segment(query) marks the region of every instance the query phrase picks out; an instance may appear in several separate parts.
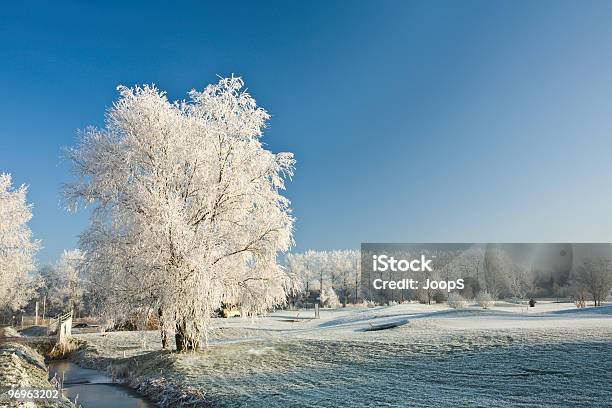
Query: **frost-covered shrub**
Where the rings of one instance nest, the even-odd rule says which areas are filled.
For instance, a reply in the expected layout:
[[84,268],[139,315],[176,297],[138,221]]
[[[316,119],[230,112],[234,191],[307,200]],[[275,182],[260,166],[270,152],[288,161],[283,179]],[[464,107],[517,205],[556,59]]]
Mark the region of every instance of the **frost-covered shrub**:
[[484,309],[486,309],[494,305],[494,300],[492,295],[486,291],[482,291],[476,296],[476,300],[479,306],[480,306]]
[[360,303],[356,304],[355,306],[359,307],[370,308],[376,307],[376,303],[374,301],[366,299],[365,299]]
[[388,304],[388,306],[395,306],[399,304],[397,301],[389,301]]
[[460,294],[453,292],[448,294],[448,306],[454,309],[460,309],[468,307],[468,303]]
[[335,291],[331,287],[323,290],[321,294],[321,302],[324,307],[336,308],[340,306],[340,302],[337,295]]

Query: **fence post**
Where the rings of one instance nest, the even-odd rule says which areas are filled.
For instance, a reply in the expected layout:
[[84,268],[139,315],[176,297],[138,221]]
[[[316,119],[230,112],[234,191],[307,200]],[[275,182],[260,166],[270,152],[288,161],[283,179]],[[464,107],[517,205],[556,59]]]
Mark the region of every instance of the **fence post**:
[[315,319],[319,319],[319,303],[315,303]]

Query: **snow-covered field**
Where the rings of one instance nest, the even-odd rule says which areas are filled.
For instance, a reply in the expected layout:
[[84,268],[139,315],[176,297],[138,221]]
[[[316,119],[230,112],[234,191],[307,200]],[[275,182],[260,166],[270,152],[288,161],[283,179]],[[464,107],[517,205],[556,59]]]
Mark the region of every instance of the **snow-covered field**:
[[[159,379],[196,388],[213,406],[264,406],[269,407],[352,406],[356,407],[387,406],[602,406],[612,401],[612,306],[577,310],[572,304],[540,303],[528,313],[524,307],[508,303],[500,303],[490,310],[471,308],[453,311],[442,305],[405,304],[387,307],[322,310],[321,319],[313,320],[313,311],[280,311],[255,320],[218,319],[206,350],[196,353],[179,354],[159,352],[159,334],[127,332],[80,335],[91,347],[78,358],[89,364],[126,364],[138,379]],[[376,330],[391,325],[395,328]]]

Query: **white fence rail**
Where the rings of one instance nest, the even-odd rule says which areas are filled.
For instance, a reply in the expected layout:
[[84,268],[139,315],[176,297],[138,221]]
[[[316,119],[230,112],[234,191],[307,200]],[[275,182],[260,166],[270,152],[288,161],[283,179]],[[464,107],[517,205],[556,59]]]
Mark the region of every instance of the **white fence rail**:
[[[73,314],[72,310],[62,315],[58,315],[54,318],[50,319],[47,330],[47,334],[50,335],[58,333],[58,328],[61,329],[63,324],[64,327],[68,326],[68,332],[71,332],[71,327]],[[69,322],[69,325],[65,324]]]

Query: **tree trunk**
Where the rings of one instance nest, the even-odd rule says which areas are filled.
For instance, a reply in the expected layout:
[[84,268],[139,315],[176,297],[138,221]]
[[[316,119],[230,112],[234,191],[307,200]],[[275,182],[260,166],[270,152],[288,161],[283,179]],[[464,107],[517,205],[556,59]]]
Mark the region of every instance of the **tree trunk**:
[[166,350],[168,347],[168,336],[167,332],[164,327],[163,320],[163,313],[161,308],[158,309],[159,324],[160,328],[162,345],[162,349]]
[[168,349],[168,343],[169,343],[167,331],[163,329],[161,331],[162,349],[164,349],[164,350]]
[[194,350],[199,350],[199,342],[197,338],[194,337],[198,335],[195,333],[189,333],[187,329],[187,324],[184,318],[180,324],[176,323],[176,331],[175,335],[176,349],[178,352]]
[[175,336],[176,350],[176,351],[181,352],[185,350],[186,350],[186,336],[184,324],[176,324]]

